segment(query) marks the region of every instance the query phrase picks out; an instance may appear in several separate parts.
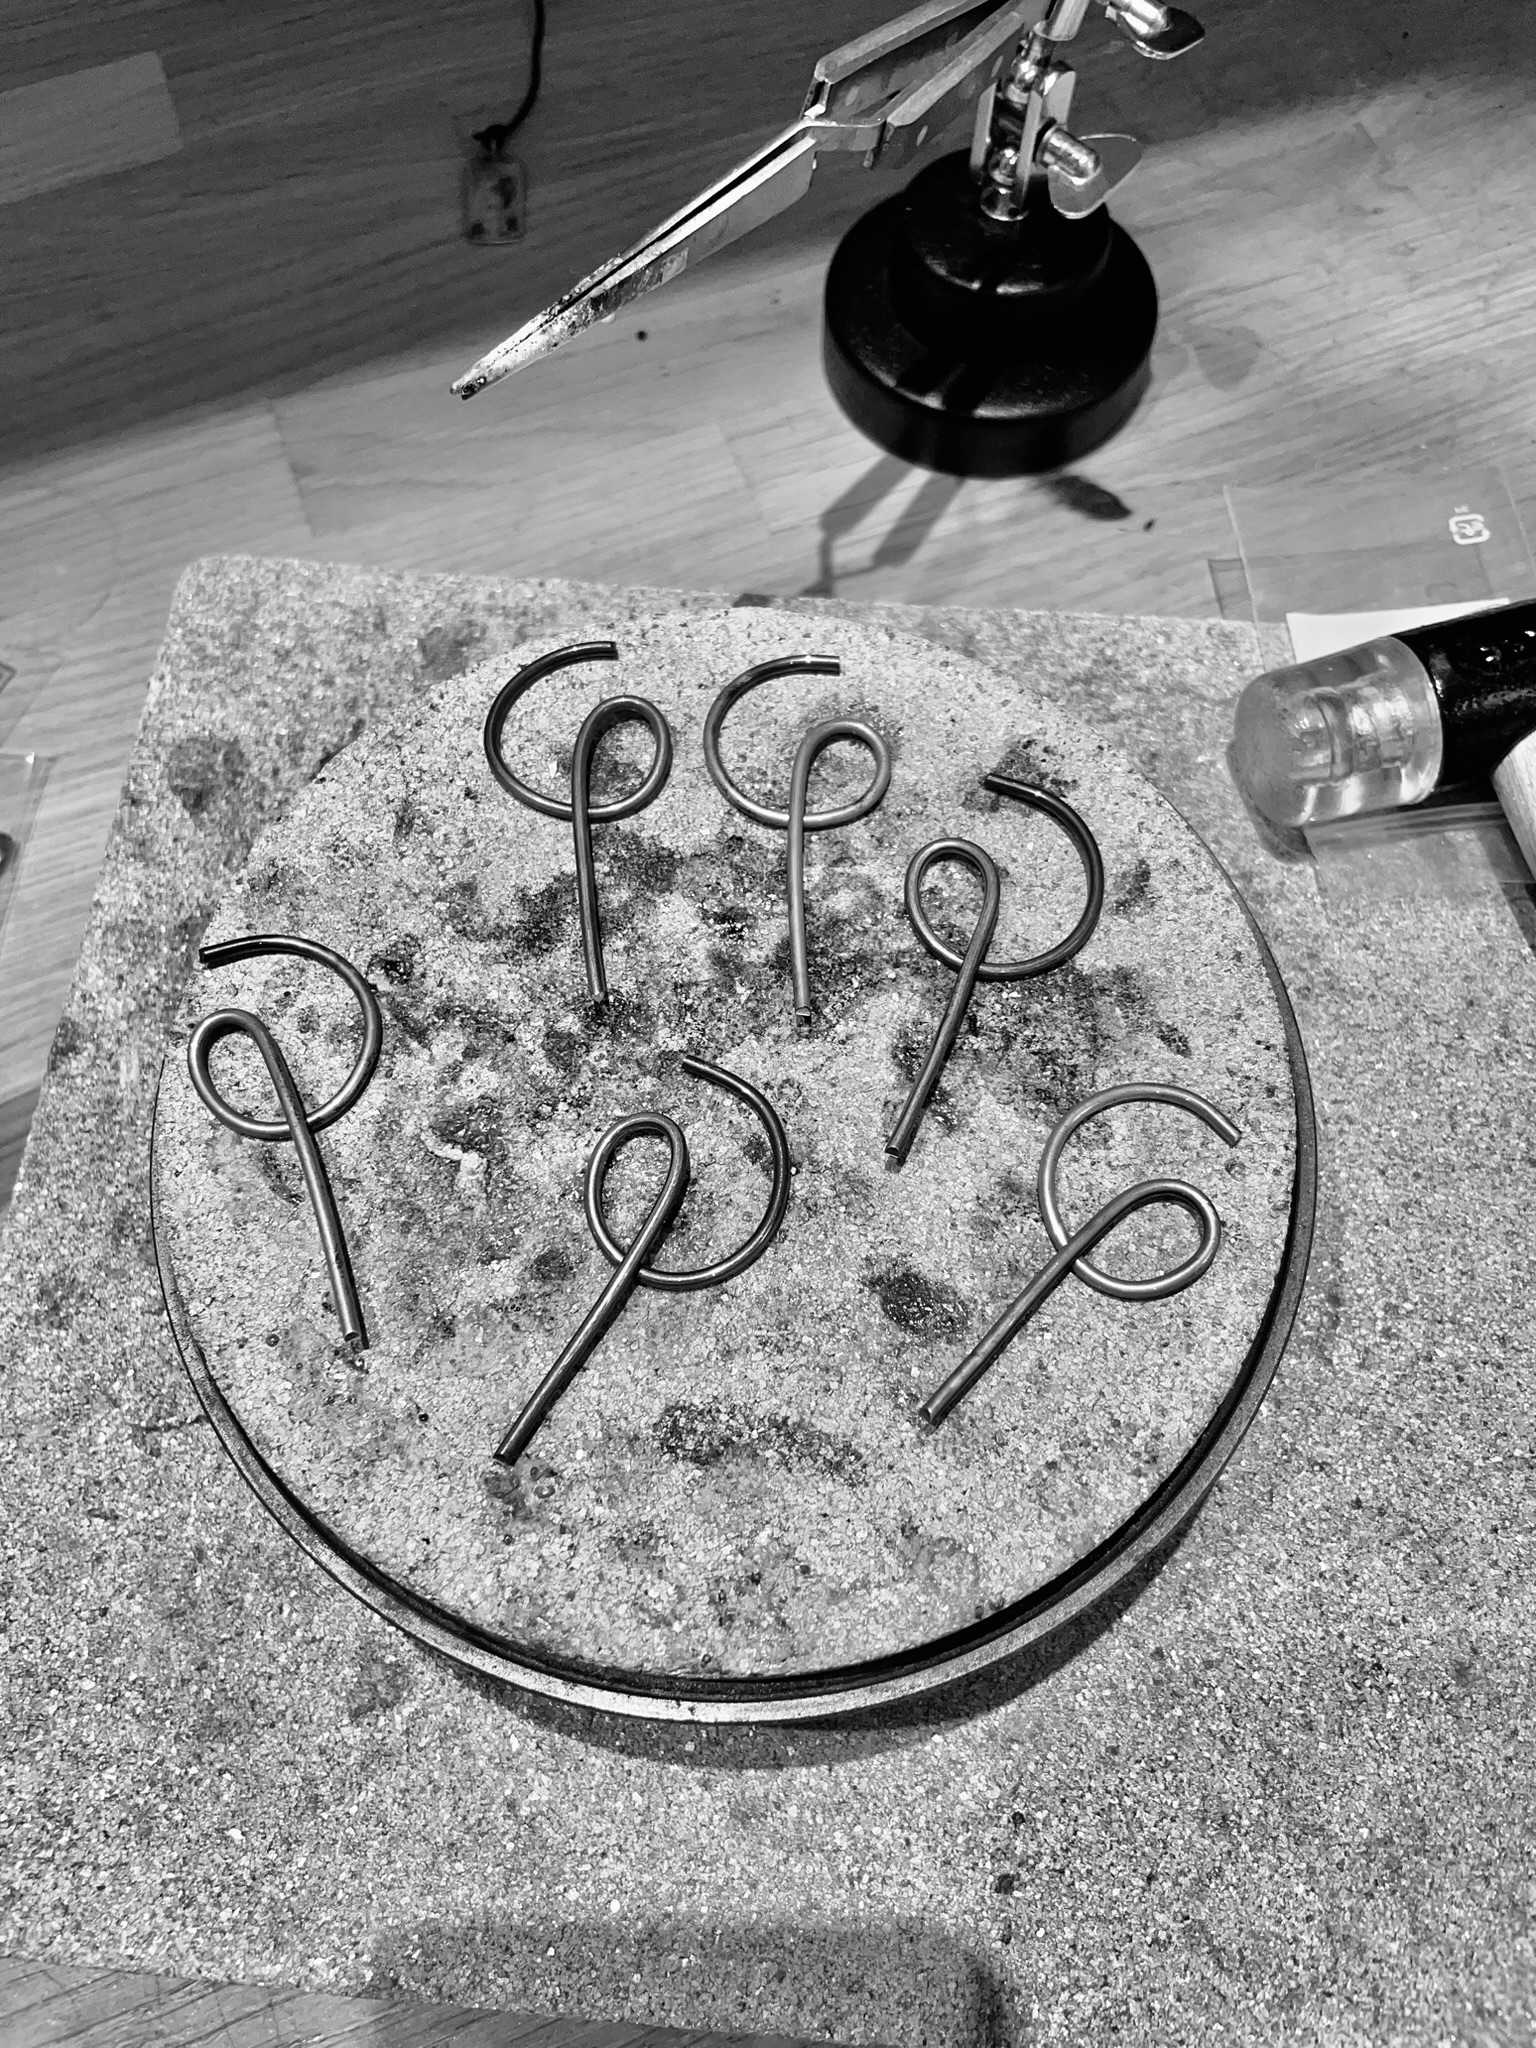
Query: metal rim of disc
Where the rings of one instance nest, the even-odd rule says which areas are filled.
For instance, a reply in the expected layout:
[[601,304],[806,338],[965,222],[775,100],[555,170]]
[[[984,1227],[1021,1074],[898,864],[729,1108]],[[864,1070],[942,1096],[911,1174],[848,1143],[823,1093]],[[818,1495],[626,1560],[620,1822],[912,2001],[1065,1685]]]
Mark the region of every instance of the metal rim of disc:
[[1275,1285],[1248,1353],[1207,1424],[1176,1467],[1120,1525],[1067,1570],[982,1620],[912,1648],[840,1666],[776,1677],[743,1675],[679,1683],[675,1675],[633,1672],[535,1652],[408,1589],[333,1531],[272,1469],[227,1401],[194,1336],[164,1244],[156,1190],[157,1087],[149,1145],[151,1224],[158,1275],[175,1342],[196,1394],[227,1454],[257,1498],[289,1536],[339,1585],[422,1644],[474,1672],[576,1706],[643,1719],[714,1724],[769,1724],[834,1718],[888,1706],[953,1684],[1007,1660],[1064,1625],[1112,1591],[1175,1535],[1194,1515],[1252,1423],[1284,1351],[1301,1302],[1315,1225],[1317,1182],[1317,1136],[1310,1079],[1297,1020],[1274,957],[1247,903],[1200,835],[1193,834],[1235,897],[1258,948],[1284,1027],[1295,1100],[1296,1150],[1290,1222]]

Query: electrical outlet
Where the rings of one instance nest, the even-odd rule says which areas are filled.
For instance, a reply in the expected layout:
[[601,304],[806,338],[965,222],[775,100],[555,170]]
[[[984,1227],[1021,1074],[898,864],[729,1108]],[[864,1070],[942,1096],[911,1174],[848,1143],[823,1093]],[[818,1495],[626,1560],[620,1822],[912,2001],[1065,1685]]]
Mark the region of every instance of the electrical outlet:
[[478,150],[466,161],[463,184],[463,228],[466,239],[478,244],[503,243],[522,239],[526,226],[527,178],[523,163],[513,155],[505,157]]

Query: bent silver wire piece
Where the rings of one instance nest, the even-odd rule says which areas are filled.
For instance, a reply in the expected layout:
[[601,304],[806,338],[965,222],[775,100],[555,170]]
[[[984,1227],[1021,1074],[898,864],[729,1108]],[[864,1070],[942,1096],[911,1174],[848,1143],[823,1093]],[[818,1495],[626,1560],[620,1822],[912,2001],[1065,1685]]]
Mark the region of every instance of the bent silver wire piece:
[[[792,770],[789,808],[785,811],[749,798],[732,780],[720,757],[720,736],[726,714],[743,695],[768,680],[793,674],[841,674],[840,662],[833,656],[812,655],[782,658],[748,669],[724,687],[712,704],[704,722],[703,741],[706,768],[720,792],[737,811],[762,825],[788,833],[788,914],[794,1010],[798,1021],[808,1027],[813,1016],[806,933],[804,870],[806,833],[836,829],[870,815],[886,797],[891,777],[891,758],[885,739],[866,722],[848,719],[829,720],[811,727],[798,746]],[[875,773],[864,794],[844,806],[821,812],[807,811],[809,775],[815,762],[828,747],[844,739],[862,746],[875,762]]]
[[[479,360],[450,386],[464,400],[546,355],[787,209],[808,192],[822,152],[861,160],[864,168],[904,166],[971,114],[973,161],[996,188],[1045,176],[1056,209],[1078,218],[1097,207],[1136,162],[1141,146],[1124,135],[1076,137],[1064,126],[1075,73],[1058,59],[1058,46],[1075,38],[1095,0],[923,0],[923,4],[818,59],[800,116],[790,125],[624,251],[602,264]],[[1193,18],[1164,0],[1098,0],[1110,22],[1146,57],[1169,58],[1197,45],[1203,32]]]
[[[1069,1232],[1060,1215],[1056,1177],[1062,1151],[1072,1135],[1085,1122],[1118,1105],[1133,1102],[1165,1102],[1199,1117],[1231,1147],[1240,1142],[1242,1132],[1199,1094],[1172,1084],[1130,1083],[1099,1091],[1069,1111],[1052,1130],[1042,1151],[1037,1176],[1037,1206],[1055,1253],[967,1355],[919,1407],[920,1420],[936,1428],[1023,1330],[1032,1317],[1069,1274],[1103,1294],[1122,1300],[1147,1301],[1166,1298],[1189,1287],[1210,1269],[1222,1242],[1222,1225],[1213,1204],[1202,1191],[1180,1180],[1159,1178],[1138,1182],[1109,1199],[1078,1231]],[[1122,1279],[1092,1265],[1086,1255],[1128,1215],[1159,1201],[1185,1209],[1200,1224],[1200,1243],[1189,1257],[1168,1272],[1143,1279]]]
[[[919,941],[930,954],[956,973],[955,987],[923,1064],[885,1148],[890,1163],[899,1166],[905,1161],[957,1037],[978,982],[1010,982],[1033,978],[1063,965],[1083,949],[1094,932],[1102,907],[1104,883],[1103,859],[1090,827],[1069,803],[1050,792],[996,773],[984,777],[983,788],[1038,810],[1064,828],[1080,857],[1088,887],[1087,904],[1072,931],[1056,945],[1022,961],[992,961],[988,955],[1000,908],[1001,882],[995,863],[985,849],[965,839],[940,839],[920,848],[907,867],[904,905]],[[923,884],[932,867],[944,861],[968,867],[983,883],[983,903],[964,954],[946,945],[933,930],[920,901]]]
[[[344,981],[359,1003],[363,1020],[363,1042],[351,1071],[335,1094],[316,1110],[307,1109],[283,1053],[262,1020],[249,1011],[232,1007],[211,1012],[194,1027],[187,1049],[188,1070],[195,1091],[214,1117],[237,1136],[262,1143],[293,1143],[315,1219],[344,1340],[356,1352],[370,1348],[346,1242],[315,1134],[338,1121],[360,1099],[376,1068],[382,1046],[383,1020],[378,998],[363,974],[346,958],[315,941],[296,936],[260,934],[202,947],[198,957],[203,968],[216,968],[254,957],[286,953],[328,968]],[[265,1063],[282,1113],[280,1121],[247,1117],[225,1100],[210,1076],[211,1049],[224,1038],[239,1034],[251,1040]]]
[[[483,735],[486,760],[498,783],[524,805],[545,816],[573,824],[577,895],[589,997],[598,1006],[608,1001],[591,826],[633,816],[650,805],[666,785],[673,761],[673,739],[664,714],[648,699],[632,694],[603,699],[587,716],[579,730],[572,761],[570,801],[548,796],[524,783],[505,762],[501,744],[506,721],[514,705],[536,682],[560,669],[590,661],[619,659],[618,648],[611,640],[567,645],[524,666],[499,690],[488,712]],[[591,773],[597,745],[603,734],[624,723],[642,723],[651,733],[654,745],[653,761],[642,782],[628,795],[599,805],[591,802]]]
[[[585,1177],[584,1202],[587,1224],[597,1246],[617,1270],[492,1455],[504,1465],[516,1464],[561,1396],[586,1364],[637,1286],[673,1293],[692,1292],[724,1283],[755,1264],[780,1230],[789,1197],[790,1165],[787,1140],[780,1117],[766,1096],[743,1077],[692,1055],[681,1058],[681,1071],[734,1095],[756,1114],[769,1142],[773,1185],[761,1220],[736,1249],[704,1267],[666,1271],[647,1263],[669,1234],[688,1190],[692,1168],[685,1133],[673,1118],[661,1112],[642,1112],[619,1119],[602,1136],[589,1159]],[[667,1144],[670,1156],[666,1181],[628,1249],[614,1239],[603,1211],[603,1191],[612,1162],[625,1145],[640,1137],[657,1137]]]

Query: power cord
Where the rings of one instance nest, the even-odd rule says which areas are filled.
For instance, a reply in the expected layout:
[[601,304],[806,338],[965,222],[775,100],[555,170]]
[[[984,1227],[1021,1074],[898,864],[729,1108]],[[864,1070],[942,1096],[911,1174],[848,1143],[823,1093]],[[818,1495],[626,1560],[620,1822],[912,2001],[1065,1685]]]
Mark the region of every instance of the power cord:
[[529,117],[538,98],[542,80],[542,63],[546,26],[546,0],[533,0],[533,29],[530,53],[528,84],[522,101],[509,121],[488,126],[471,136],[483,156],[492,161],[499,159],[507,144]]

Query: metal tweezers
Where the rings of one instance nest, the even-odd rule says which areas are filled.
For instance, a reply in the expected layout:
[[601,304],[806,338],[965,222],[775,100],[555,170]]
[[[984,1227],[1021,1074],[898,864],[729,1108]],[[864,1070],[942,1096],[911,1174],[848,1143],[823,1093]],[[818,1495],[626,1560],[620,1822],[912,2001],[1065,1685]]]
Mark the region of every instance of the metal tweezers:
[[1062,162],[1051,166],[1053,202],[1075,213],[1092,210],[1129,164],[1107,179],[1089,142],[1102,141],[1140,153],[1129,137],[1074,138],[1051,116],[1069,103],[1071,73],[1051,63],[1052,47],[1073,38],[1095,3],[1143,56],[1174,57],[1201,39],[1199,24],[1163,0],[958,0],[924,0],[924,4],[818,59],[803,110],[793,123],[630,247],[603,264],[483,357],[450,387],[464,399],[544,356],[780,213],[806,195],[822,152],[859,157],[865,168],[905,166],[979,102],[972,160],[984,144],[993,91],[1006,58],[1027,38],[1036,107],[1021,176],[1049,155],[1050,130],[1057,131]]

